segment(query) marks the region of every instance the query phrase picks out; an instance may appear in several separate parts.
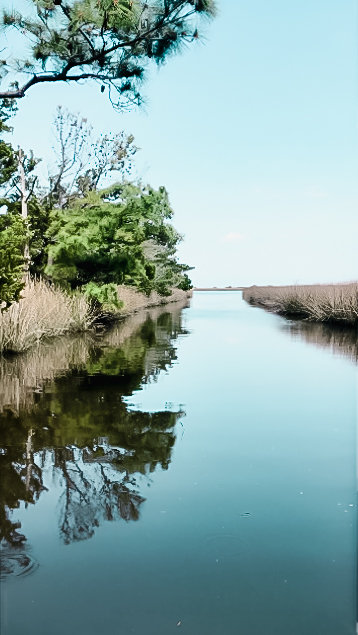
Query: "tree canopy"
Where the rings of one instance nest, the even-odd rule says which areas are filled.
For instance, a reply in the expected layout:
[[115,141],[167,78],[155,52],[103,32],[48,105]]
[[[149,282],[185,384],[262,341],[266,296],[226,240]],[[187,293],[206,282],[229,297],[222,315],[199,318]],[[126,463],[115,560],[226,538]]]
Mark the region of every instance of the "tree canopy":
[[76,198],[70,208],[54,210],[51,214],[51,221],[48,232],[50,238],[49,257],[52,264],[46,268],[46,273],[57,284],[69,284],[73,289],[93,282],[99,285],[108,284],[131,284],[148,293],[155,288],[163,294],[170,293],[169,287],[180,283],[180,273],[190,268],[171,259],[182,237],[168,221],[173,214],[165,187],[155,190],[149,186],[142,186],[138,184],[121,183],[101,191],[90,192],[84,198]]
[[[80,289],[97,305],[119,308],[116,285],[123,284],[134,286],[148,294],[154,290],[163,295],[170,295],[172,288],[191,289],[191,282],[186,272],[192,267],[178,262],[177,249],[182,237],[170,223],[173,213],[166,189],[162,187],[155,189],[140,182],[128,182],[135,153],[134,137],[121,132],[111,135],[105,134],[95,141],[91,138],[92,129],[86,119],[59,107],[55,118],[56,148],[56,164],[50,172],[47,186],[37,183],[36,167],[39,162],[31,150],[26,156],[20,148],[17,152],[10,145],[0,140],[0,157],[2,145],[6,146],[8,164],[0,161],[0,204],[7,212],[0,215],[0,301],[7,307],[19,298],[24,285],[24,266],[31,275],[44,276],[50,281],[68,290]],[[6,124],[10,101],[4,105],[2,124],[4,131],[11,129]],[[108,187],[109,176],[113,174],[122,179]],[[26,219],[21,217],[23,200],[26,200]],[[20,159],[24,178],[20,178]]]
[[[0,93],[0,97],[15,99],[23,97],[30,88],[37,84],[63,81],[76,82],[83,80],[94,80],[100,83],[102,93],[108,88],[110,100],[120,110],[129,104],[141,103],[140,88],[148,61],[152,59],[158,64],[162,63],[172,54],[176,53],[199,37],[200,21],[215,16],[216,8],[214,0],[151,0],[144,2],[137,0],[31,0],[28,16],[16,9],[4,9],[2,19],[5,30],[14,29],[31,44],[29,57],[13,61],[10,56],[0,62],[1,77],[9,75],[12,81],[11,88]],[[20,86],[16,78],[16,73],[30,77]]]

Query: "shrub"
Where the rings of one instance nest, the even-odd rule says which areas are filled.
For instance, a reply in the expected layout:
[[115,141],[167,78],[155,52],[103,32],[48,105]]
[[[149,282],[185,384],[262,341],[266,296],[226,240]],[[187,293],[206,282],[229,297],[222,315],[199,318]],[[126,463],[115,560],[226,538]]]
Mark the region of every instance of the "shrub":
[[30,235],[26,222],[18,215],[7,214],[1,218],[0,231],[0,305],[3,310],[7,308],[14,302],[19,300],[21,292],[25,286],[24,277],[24,266],[25,262],[24,253],[25,244]]
[[123,301],[119,300],[118,296],[117,285],[111,283],[100,285],[90,281],[84,288],[86,298],[91,302],[94,307],[99,309],[103,308],[104,311],[108,311],[117,310],[123,307],[124,305]]

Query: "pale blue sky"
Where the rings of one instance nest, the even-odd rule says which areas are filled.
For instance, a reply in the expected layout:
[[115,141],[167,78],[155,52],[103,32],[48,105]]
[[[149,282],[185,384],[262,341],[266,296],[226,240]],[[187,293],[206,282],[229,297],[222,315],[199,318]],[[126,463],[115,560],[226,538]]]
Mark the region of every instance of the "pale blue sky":
[[181,259],[195,266],[192,276],[195,285],[216,285],[282,284],[358,280],[357,100],[357,0],[303,0],[299,3],[281,0],[220,0],[220,16],[205,29],[206,40],[152,73],[143,89],[147,101],[146,112],[134,111],[125,115],[116,113],[97,85],[33,87],[20,103],[20,111],[14,122],[13,141],[50,161],[51,121],[58,103],[86,115],[98,133],[125,130],[133,133],[141,150],[137,162],[139,174],[154,186],[166,185],[175,211],[174,224],[186,236],[180,251]]

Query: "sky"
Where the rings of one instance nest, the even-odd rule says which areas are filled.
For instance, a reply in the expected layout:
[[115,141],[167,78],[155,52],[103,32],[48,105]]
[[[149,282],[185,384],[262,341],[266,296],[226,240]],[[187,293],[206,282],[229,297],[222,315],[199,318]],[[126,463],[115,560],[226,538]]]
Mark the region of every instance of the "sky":
[[[284,0],[218,0],[219,16],[203,29],[203,39],[159,69],[153,67],[143,88],[146,107],[123,115],[115,111],[97,84],[34,86],[20,102],[11,141],[43,158],[43,167],[52,161],[52,119],[59,104],[88,118],[97,134],[124,131],[133,134],[140,151],[137,156],[137,175],[155,187],[163,185],[167,188],[174,213],[173,225],[186,236],[179,249],[180,260],[196,267],[190,274],[195,286],[238,286],[340,282],[358,280],[358,217],[357,8],[356,0],[302,0],[298,3]],[[0,0],[0,6],[10,6],[8,1]]]

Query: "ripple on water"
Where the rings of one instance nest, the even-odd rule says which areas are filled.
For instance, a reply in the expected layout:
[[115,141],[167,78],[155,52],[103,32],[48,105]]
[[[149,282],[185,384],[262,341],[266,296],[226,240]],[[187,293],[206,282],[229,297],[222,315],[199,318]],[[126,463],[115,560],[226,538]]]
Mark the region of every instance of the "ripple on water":
[[205,538],[204,543],[204,547],[206,552],[215,559],[238,556],[244,555],[250,551],[250,544],[245,538],[232,534],[214,534]]
[[2,580],[15,577],[20,578],[24,578],[33,574],[37,569],[39,565],[35,559],[26,552],[10,548],[2,548],[0,551],[0,577]]

